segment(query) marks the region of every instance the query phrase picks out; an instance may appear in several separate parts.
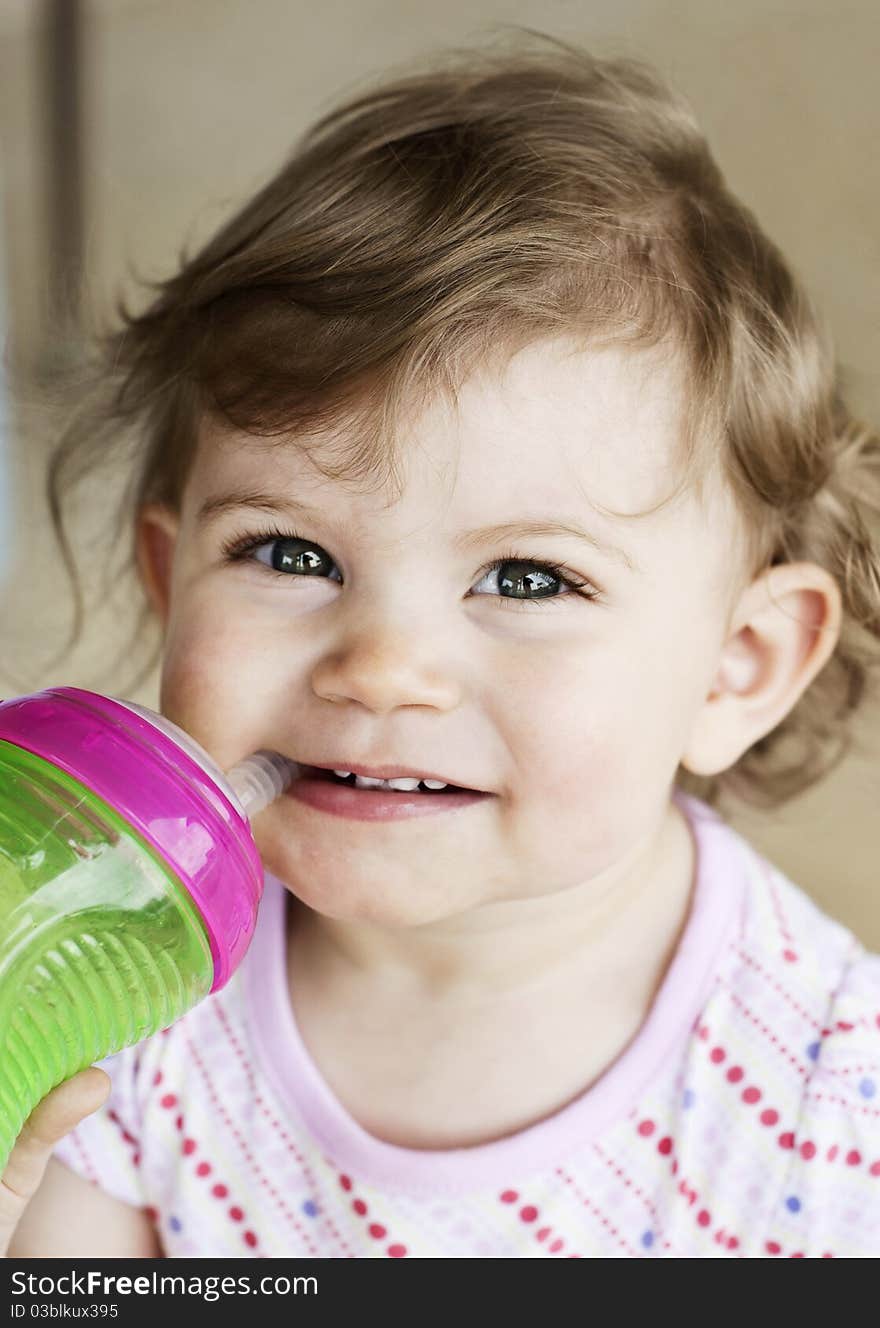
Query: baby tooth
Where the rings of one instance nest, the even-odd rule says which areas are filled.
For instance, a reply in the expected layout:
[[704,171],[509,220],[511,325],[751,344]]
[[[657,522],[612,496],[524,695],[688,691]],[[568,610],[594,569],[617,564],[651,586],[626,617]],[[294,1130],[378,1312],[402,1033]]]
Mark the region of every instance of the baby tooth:
[[334,769],[333,773],[339,777],[343,778],[347,778],[351,773],[350,771],[340,770]]
[[428,779],[424,779],[423,781],[427,788],[436,790],[447,787],[447,784],[443,781]]
[[416,789],[420,782],[418,778],[408,777],[391,778],[387,782],[389,786],[395,789],[403,791],[412,791]]

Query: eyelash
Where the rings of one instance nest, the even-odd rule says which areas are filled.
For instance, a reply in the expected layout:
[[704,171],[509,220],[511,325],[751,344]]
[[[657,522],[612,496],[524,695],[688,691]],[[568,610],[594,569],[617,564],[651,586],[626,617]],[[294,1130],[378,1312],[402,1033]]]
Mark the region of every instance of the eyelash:
[[[589,582],[579,578],[578,574],[564,564],[544,562],[514,551],[510,551],[485,566],[478,573],[478,579],[510,562],[518,562],[527,564],[549,574],[559,580],[579,597],[589,601],[600,599],[600,591]],[[272,526],[258,530],[244,531],[231,535],[221,546],[221,552],[226,562],[245,561],[248,554],[262,545],[279,540],[294,540],[308,544],[315,543],[291,530],[282,530]],[[504,603],[518,606],[537,604],[543,606],[557,604],[570,596],[548,596],[531,599],[508,598],[500,596],[488,596]],[[287,579],[290,575],[259,563],[271,575]]]

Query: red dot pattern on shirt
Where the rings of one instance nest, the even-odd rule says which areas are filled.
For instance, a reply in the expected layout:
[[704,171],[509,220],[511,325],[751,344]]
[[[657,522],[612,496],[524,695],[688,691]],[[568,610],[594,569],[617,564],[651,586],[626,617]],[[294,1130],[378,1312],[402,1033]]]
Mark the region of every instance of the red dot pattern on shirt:
[[[793,1150],[797,1147],[802,1159],[809,1162],[818,1154],[818,1148],[812,1140],[805,1140],[798,1145],[794,1131],[782,1131],[777,1140],[779,1147],[785,1150]],[[779,1114],[774,1108],[765,1108],[760,1114],[760,1122],[766,1126],[773,1126],[779,1122]],[[762,1091],[750,1085],[741,1095],[743,1101],[752,1105],[760,1100]],[[726,1058],[726,1051],[721,1046],[714,1046],[708,1056],[714,1064],[721,1064]],[[858,1149],[850,1149],[846,1155],[846,1163],[850,1166],[860,1166],[863,1160]],[[782,1253],[782,1247],[778,1241],[768,1240],[765,1244],[766,1253],[776,1256]],[[745,1072],[739,1067],[731,1067],[725,1077],[731,1082],[738,1082]],[[709,1040],[709,1029],[698,1020],[695,1029],[698,1036],[705,1041]],[[852,1030],[853,1025],[847,1021],[836,1021],[836,1031],[847,1032]],[[834,1145],[827,1150],[826,1157],[829,1162],[833,1162],[840,1151],[838,1145]],[[682,1182],[680,1189],[693,1204],[697,1195]],[[880,1177],[880,1160],[876,1160],[868,1169],[871,1176]],[[791,962],[797,961],[798,956],[792,951],[785,951],[785,957]],[[787,1256],[793,1258],[806,1258],[804,1251],[796,1251]],[[830,1036],[835,1029],[823,1028],[820,1033],[823,1038]],[[820,1257],[833,1258],[833,1252],[827,1251]],[[640,1133],[651,1133],[640,1128]],[[880,1014],[876,1020],[880,1027]]]
[[[518,1210],[518,1217],[522,1223],[529,1225],[536,1221],[539,1216],[539,1209],[535,1204],[525,1203]],[[510,1206],[520,1201],[520,1193],[513,1189],[506,1189],[499,1194],[499,1201]],[[553,1254],[559,1253],[565,1247],[565,1238],[556,1235],[547,1246],[548,1253]],[[543,1243],[554,1233],[551,1226],[542,1226],[535,1231],[536,1242]],[[582,1257],[577,1253],[569,1253],[567,1257]]]
[[136,1148],[138,1143],[137,1139],[125,1128],[120,1118],[115,1110],[111,1108],[108,1111],[108,1117],[118,1128],[124,1141],[130,1145]]
[[[674,1156],[674,1138],[670,1135],[664,1135],[657,1141],[656,1148],[658,1153],[669,1160],[670,1169],[673,1175],[677,1174],[679,1168],[677,1160]],[[691,1208],[695,1208],[699,1200],[699,1193],[684,1177],[678,1184],[678,1192],[687,1202]],[[737,1236],[721,1228],[714,1232],[715,1242],[732,1250],[738,1250],[740,1243]],[[646,1118],[637,1124],[637,1133],[645,1139],[653,1134],[656,1127],[655,1122]],[[709,1227],[712,1220],[710,1210],[701,1207],[695,1214],[696,1221],[700,1227]],[[697,1028],[698,1036],[701,1030]]]
[[[644,1204],[650,1214],[656,1239],[662,1247],[671,1253],[672,1247],[670,1243],[664,1236],[662,1230],[662,1219],[650,1195],[632,1179],[613,1157],[606,1153],[600,1145],[594,1144],[594,1150],[598,1156],[633,1195]],[[657,1142],[657,1151],[662,1155],[669,1155],[673,1142],[669,1136],[665,1136]],[[678,1159],[672,1159],[670,1166],[671,1173],[675,1175],[679,1168]]]
[[[754,1105],[762,1100],[762,1090],[754,1085],[749,1085],[741,1092],[741,1099],[748,1105]],[[779,1123],[779,1113],[775,1108],[767,1107],[760,1114],[760,1122],[765,1126],[771,1127]],[[783,1131],[778,1138],[778,1144],[783,1149],[790,1150],[796,1147],[795,1134],[791,1131]],[[731,1066],[724,1075],[729,1083],[738,1083],[745,1077],[745,1070],[739,1066]],[[724,1048],[715,1045],[710,1053],[710,1060],[717,1065],[725,1060],[727,1054]],[[801,1156],[806,1160],[810,1160],[816,1153],[816,1146],[807,1140],[800,1148]]]
[[[198,1145],[196,1140],[188,1136],[182,1140],[181,1151],[184,1156],[191,1156],[197,1151]],[[219,1200],[227,1198],[229,1194],[228,1187],[221,1182],[214,1184],[211,1190],[212,1195]],[[168,1093],[159,1102],[163,1108],[170,1110],[179,1105],[176,1094]],[[228,1210],[229,1219],[237,1223],[244,1220],[245,1212],[237,1205],[232,1205]],[[243,1234],[243,1241],[253,1249],[259,1243],[256,1233],[248,1228]],[[213,1169],[208,1161],[201,1161],[196,1168],[196,1176],[203,1177],[209,1175]],[[184,1116],[178,1113],[175,1123],[177,1130],[182,1133],[184,1128]],[[154,1077],[154,1085],[161,1081],[161,1070]],[[138,1153],[137,1162],[140,1158]]]
[[[399,1242],[393,1242],[386,1247],[387,1257],[396,1258],[406,1257],[408,1253],[407,1247]],[[383,1239],[388,1235],[387,1228],[382,1224],[374,1221],[369,1223],[367,1229],[372,1239]],[[368,1204],[361,1197],[354,1197],[351,1206],[353,1211],[360,1217],[367,1217],[369,1211]],[[354,1185],[351,1177],[344,1173],[340,1173],[338,1179],[341,1188],[349,1194],[353,1191]]]
[[127,1130],[117,1113],[113,1108],[109,1108],[107,1113],[108,1117],[114,1124],[120,1132],[122,1138],[132,1151],[131,1156],[131,1163],[136,1168],[140,1167],[141,1163],[141,1155],[137,1139]]
[[[805,1140],[798,1145],[794,1131],[783,1131],[778,1137],[777,1141],[780,1148],[789,1151],[797,1149],[803,1161],[812,1161],[819,1153],[818,1147],[812,1140]],[[845,1157],[846,1164],[852,1167],[861,1166],[863,1159],[860,1150],[850,1148]],[[840,1153],[840,1148],[836,1144],[829,1147],[826,1152],[825,1156],[827,1163],[833,1163]],[[868,1169],[868,1173],[873,1177],[880,1176],[880,1160],[872,1163]],[[775,1124],[775,1112],[773,1120],[763,1120],[772,1113],[764,1112],[761,1117],[765,1124]]]
[[[259,1113],[269,1124],[288,1152],[301,1164],[310,1185],[314,1185],[315,1180],[311,1165],[307,1161],[252,1081],[252,1070],[242,1042],[223,1010],[221,1003],[216,1003],[211,1008],[237,1060],[251,1083],[251,1094],[253,1103]],[[266,1186],[287,1220],[303,1234],[305,1240],[316,1252],[317,1248],[308,1235],[308,1224],[303,1228],[299,1219],[285,1201],[283,1196],[268,1183],[268,1178],[261,1175],[259,1165],[253,1168],[254,1172]],[[348,1244],[346,1238],[339,1232],[331,1215],[323,1214],[325,1229],[338,1239],[348,1254]],[[336,1167],[331,1160],[325,1159],[329,1166]]]

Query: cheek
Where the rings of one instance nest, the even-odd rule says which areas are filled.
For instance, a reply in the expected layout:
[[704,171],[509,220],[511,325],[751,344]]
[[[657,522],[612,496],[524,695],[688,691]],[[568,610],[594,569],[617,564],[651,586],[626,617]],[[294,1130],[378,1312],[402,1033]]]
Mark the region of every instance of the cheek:
[[516,752],[521,786],[546,815],[548,806],[571,813],[575,825],[588,805],[594,814],[616,819],[618,806],[655,815],[657,798],[674,777],[693,717],[704,693],[705,662],[702,653],[670,629],[670,616],[652,620],[639,613],[635,629],[614,640],[592,638],[579,656],[557,660],[541,688],[522,685],[520,698],[505,720],[511,751]]
[[229,621],[208,601],[183,607],[172,617],[166,637],[161,670],[160,707],[163,713],[195,737],[224,769],[243,756],[245,749],[264,744],[267,683],[271,675],[245,627]]
[[[557,668],[539,703],[534,692],[527,718],[518,720],[516,732],[507,729],[511,750],[517,753],[516,789],[506,827],[510,861],[528,864],[526,885],[533,891],[537,879],[562,889],[599,875],[630,854],[635,842],[654,831],[681,756],[680,737],[684,684],[674,661],[630,643],[627,649],[603,652],[598,648],[573,667]],[[515,712],[524,716],[524,705]]]
[[497,722],[505,728],[524,783],[540,785],[541,795],[565,802],[578,798],[584,787],[590,785],[630,747],[638,722],[633,694],[635,677],[630,662],[632,651],[614,651],[599,641],[589,640],[579,654],[558,654],[546,671],[537,670],[507,693],[504,718],[499,714]]

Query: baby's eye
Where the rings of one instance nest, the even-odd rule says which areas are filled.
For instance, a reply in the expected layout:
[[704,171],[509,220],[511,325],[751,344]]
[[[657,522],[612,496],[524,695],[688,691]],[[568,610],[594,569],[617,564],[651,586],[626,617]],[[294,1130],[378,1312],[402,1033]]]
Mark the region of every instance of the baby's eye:
[[[599,597],[599,591],[566,567],[534,560],[515,553],[511,553],[493,562],[479,572],[476,585],[494,576],[499,595],[478,595],[501,603],[521,605],[535,603],[548,604],[571,598],[570,594],[560,595],[555,587],[565,587],[581,598],[591,600]],[[271,574],[287,577],[334,575],[334,579],[340,579],[333,560],[319,544],[294,534],[272,530],[233,538],[222,548],[226,561],[259,562]],[[264,558],[259,556],[263,551],[268,555]]]
[[255,561],[263,562],[264,560],[256,556],[259,551],[265,549],[269,550],[269,557],[265,564],[273,571],[286,575],[295,574],[313,576],[323,575],[330,567],[334,566],[333,561],[320,546],[297,537],[283,536],[273,538],[244,548],[238,556],[243,558],[250,550],[255,554]]
[[587,583],[576,581],[564,575],[561,567],[520,557],[508,556],[493,563],[481,574],[480,581],[493,577],[498,588],[502,593],[499,598],[524,603],[540,602],[549,604],[569,597],[559,595],[554,589],[554,585],[567,587],[581,595]]

